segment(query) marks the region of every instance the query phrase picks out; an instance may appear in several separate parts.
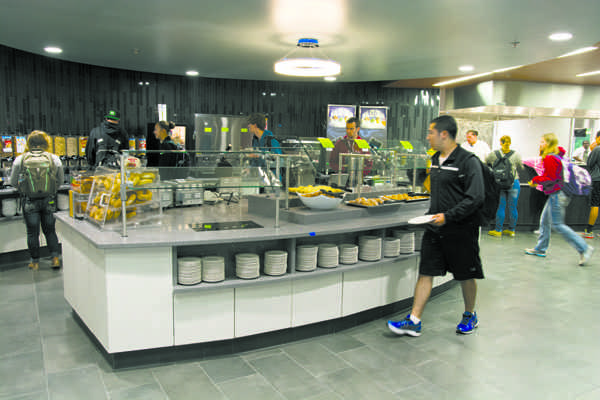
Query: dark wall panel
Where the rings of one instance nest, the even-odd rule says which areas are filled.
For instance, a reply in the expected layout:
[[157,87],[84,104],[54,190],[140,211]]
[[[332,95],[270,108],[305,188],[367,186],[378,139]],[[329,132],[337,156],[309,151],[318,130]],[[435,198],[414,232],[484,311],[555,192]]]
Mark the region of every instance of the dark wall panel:
[[327,104],[385,105],[390,108],[388,120],[389,137],[393,139],[422,140],[429,121],[439,113],[439,91],[435,89],[409,89],[385,88],[381,82],[360,83],[288,82],[196,78],[113,69],[63,61],[0,46],[0,132],[4,134],[25,134],[35,129],[44,130],[51,134],[74,135],[87,135],[91,129],[98,124],[109,107],[115,107],[121,111],[123,124],[129,132],[140,135],[144,134],[148,123],[158,119],[157,104],[167,104],[168,118],[177,122],[193,125],[193,113],[206,113],[244,115],[254,112],[269,113],[271,128],[279,136],[325,136]]

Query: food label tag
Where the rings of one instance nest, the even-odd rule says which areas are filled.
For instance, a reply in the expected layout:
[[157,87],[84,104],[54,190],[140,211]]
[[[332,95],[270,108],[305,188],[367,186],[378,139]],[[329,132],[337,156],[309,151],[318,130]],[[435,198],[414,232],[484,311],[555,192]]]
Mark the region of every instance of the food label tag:
[[334,148],[334,144],[332,142],[329,138],[318,138],[318,140],[324,148]]

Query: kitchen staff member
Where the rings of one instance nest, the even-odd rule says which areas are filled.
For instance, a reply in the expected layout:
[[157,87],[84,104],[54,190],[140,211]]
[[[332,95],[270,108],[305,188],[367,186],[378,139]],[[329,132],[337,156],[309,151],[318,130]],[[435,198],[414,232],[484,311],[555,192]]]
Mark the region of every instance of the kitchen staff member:
[[171,130],[176,127],[172,121],[160,121],[155,124],[154,133],[155,136],[160,142],[159,148],[160,152],[158,167],[173,167],[177,166],[178,154],[174,152],[174,151],[179,149],[172,139],[170,135]]
[[[346,135],[336,141],[335,146],[330,156],[329,164],[331,169],[337,172],[340,170],[339,161],[339,154],[357,153],[358,154],[370,154],[369,150],[359,148],[354,139],[362,139],[359,135],[360,125],[358,118],[352,117],[346,121]],[[347,161],[344,162],[346,165]]]

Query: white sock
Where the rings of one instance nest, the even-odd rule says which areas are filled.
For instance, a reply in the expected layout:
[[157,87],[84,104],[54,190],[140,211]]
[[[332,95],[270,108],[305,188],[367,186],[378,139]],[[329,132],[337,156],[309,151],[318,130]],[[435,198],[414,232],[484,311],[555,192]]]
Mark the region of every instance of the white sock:
[[421,320],[413,315],[414,314],[410,314],[410,319],[414,324],[418,324]]

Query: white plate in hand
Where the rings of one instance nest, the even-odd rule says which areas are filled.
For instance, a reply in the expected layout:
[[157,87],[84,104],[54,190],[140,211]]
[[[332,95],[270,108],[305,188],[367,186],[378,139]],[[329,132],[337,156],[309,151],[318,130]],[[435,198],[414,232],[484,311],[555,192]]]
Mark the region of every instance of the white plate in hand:
[[432,215],[425,215],[421,216],[415,217],[409,220],[408,219],[408,224],[412,224],[416,225],[420,224],[424,224],[428,223],[432,221],[434,216]]

